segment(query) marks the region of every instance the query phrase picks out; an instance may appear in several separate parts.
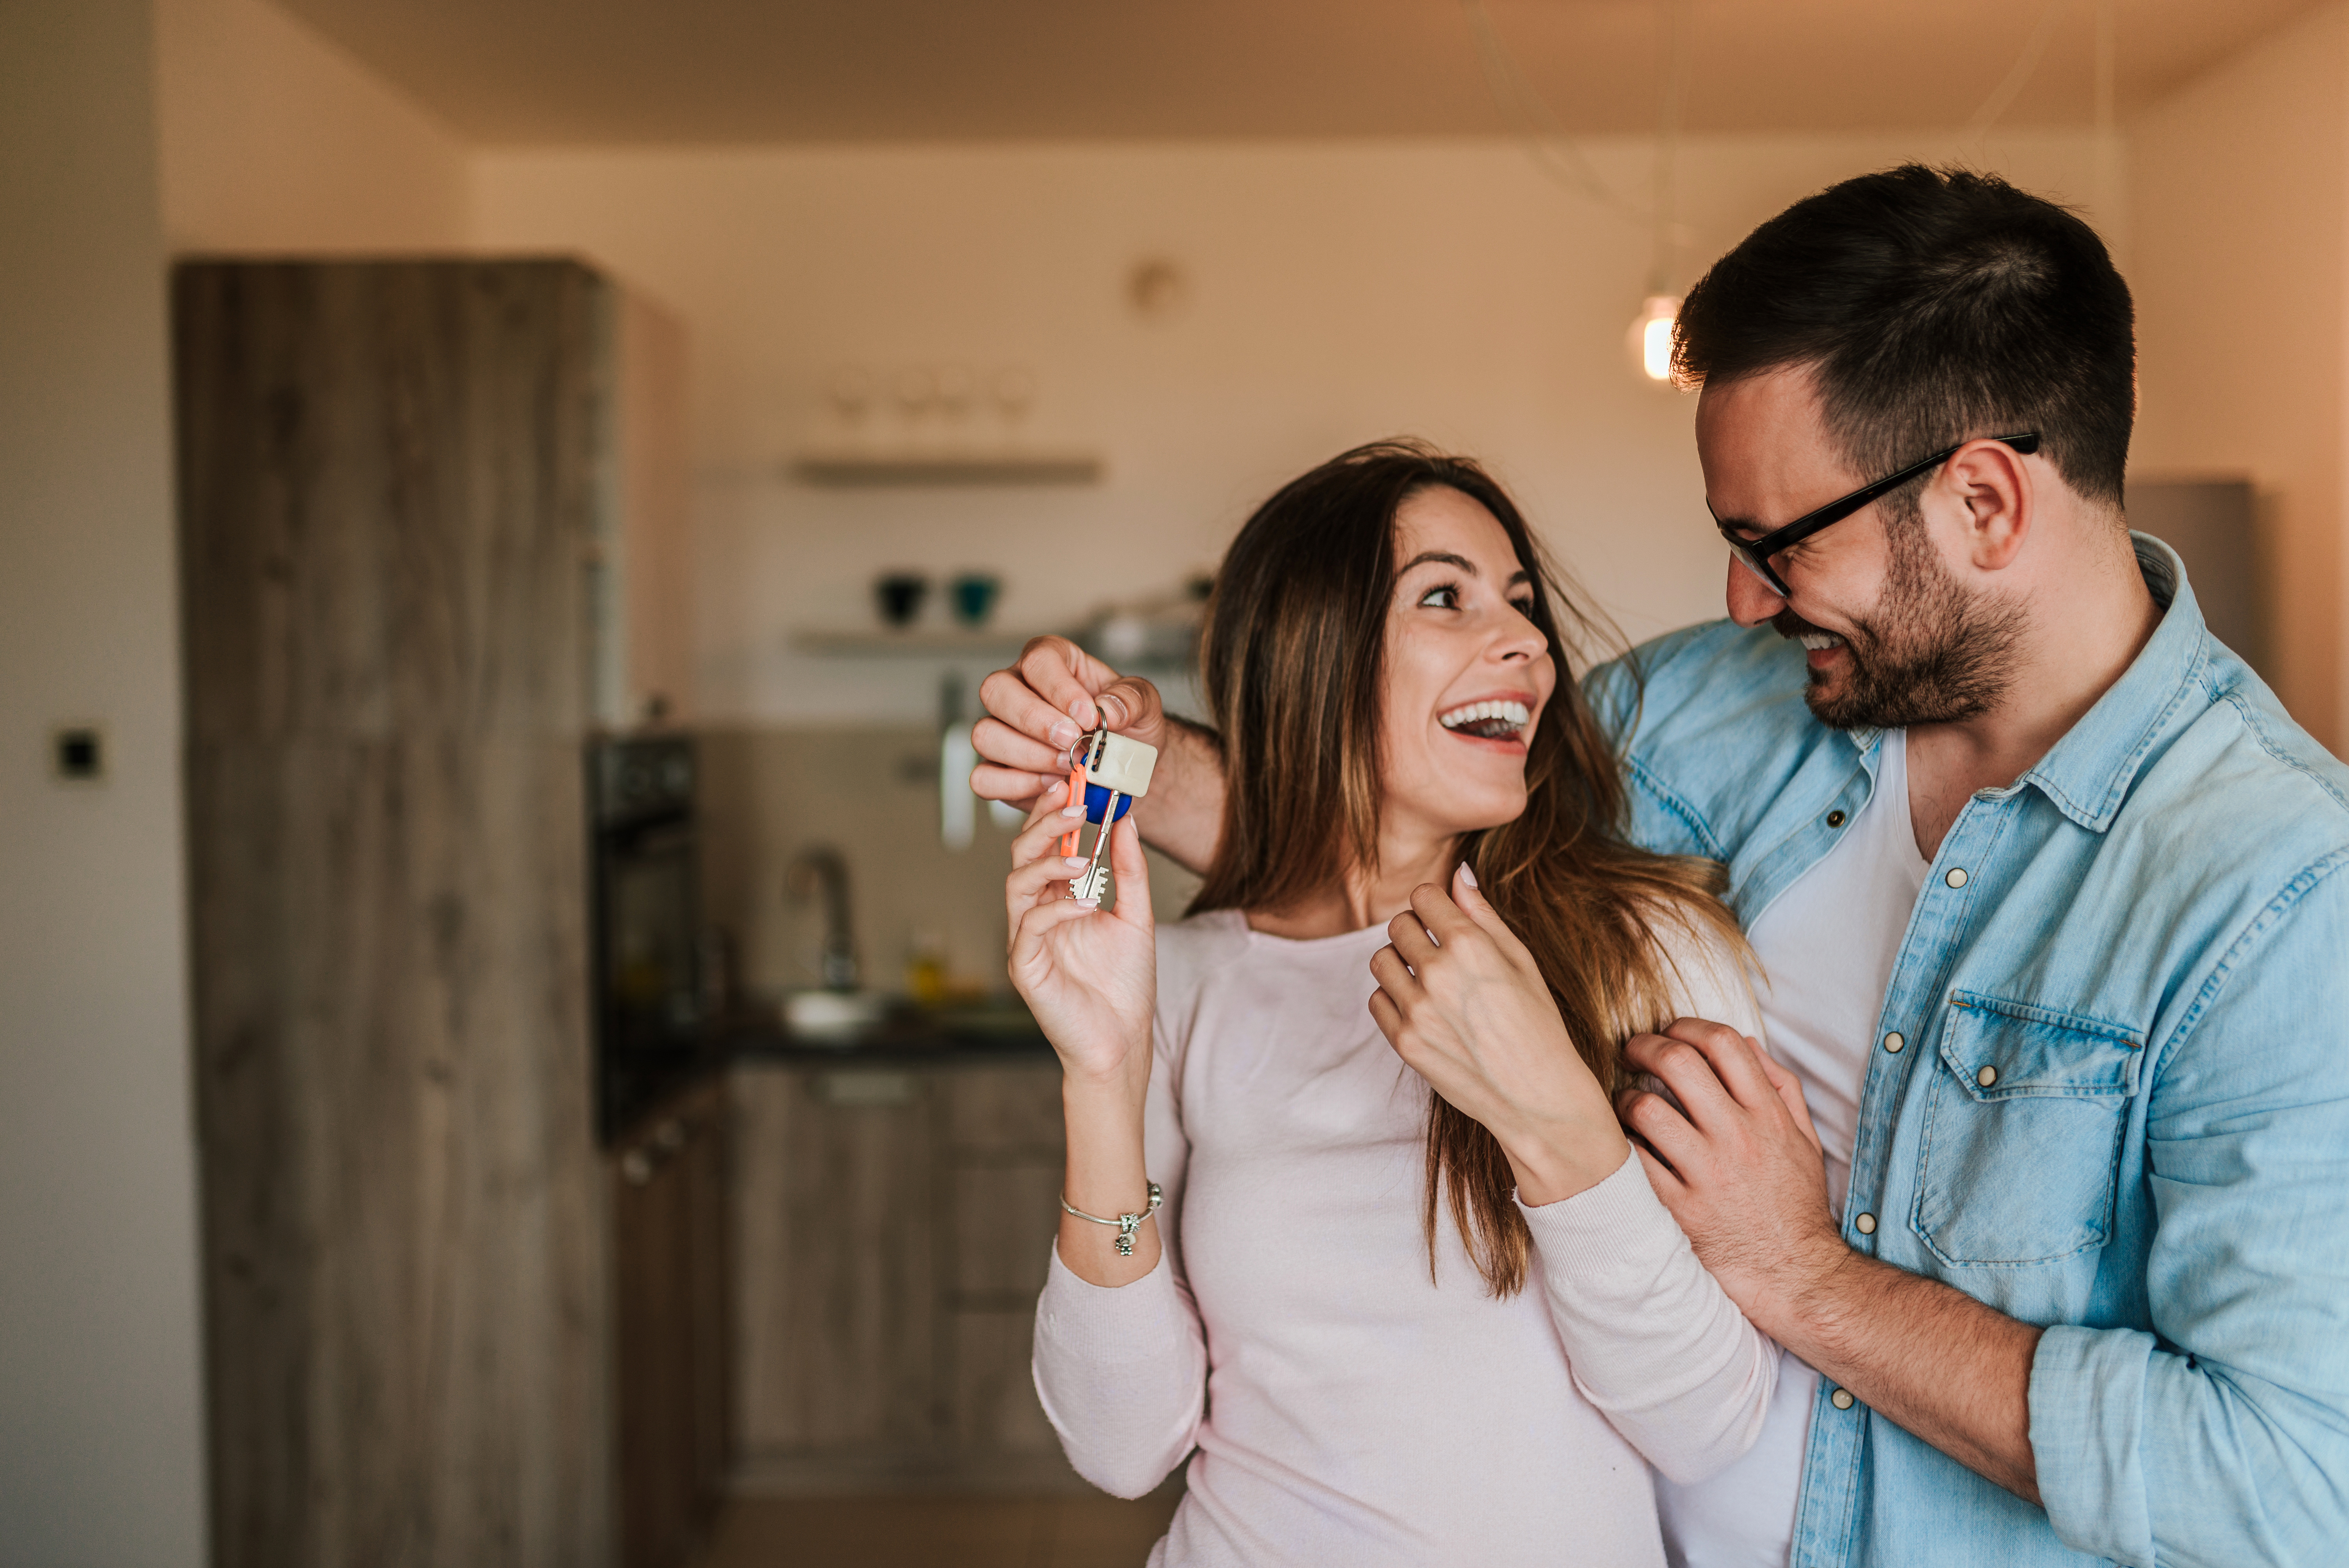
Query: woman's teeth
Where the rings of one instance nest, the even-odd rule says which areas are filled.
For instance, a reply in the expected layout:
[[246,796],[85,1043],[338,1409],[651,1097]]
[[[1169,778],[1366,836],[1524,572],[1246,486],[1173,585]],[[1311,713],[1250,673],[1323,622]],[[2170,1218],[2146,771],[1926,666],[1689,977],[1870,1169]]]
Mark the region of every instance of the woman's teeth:
[[1843,639],[1833,634],[1822,633],[1804,633],[1798,634],[1798,640],[1803,647],[1810,651],[1822,651],[1841,645]]
[[1484,738],[1513,738],[1523,729],[1530,719],[1530,709],[1524,704],[1508,700],[1493,700],[1468,704],[1439,716],[1439,722],[1447,729]]

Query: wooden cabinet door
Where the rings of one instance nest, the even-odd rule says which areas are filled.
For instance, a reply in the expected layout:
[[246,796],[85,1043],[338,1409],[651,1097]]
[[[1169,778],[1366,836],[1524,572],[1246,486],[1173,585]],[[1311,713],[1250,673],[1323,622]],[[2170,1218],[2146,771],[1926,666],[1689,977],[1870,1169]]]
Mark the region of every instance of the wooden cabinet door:
[[617,1363],[620,1561],[623,1568],[671,1568],[688,1561],[722,1495],[727,1460],[726,1119],[722,1083],[692,1088],[643,1120],[616,1146],[610,1163]]

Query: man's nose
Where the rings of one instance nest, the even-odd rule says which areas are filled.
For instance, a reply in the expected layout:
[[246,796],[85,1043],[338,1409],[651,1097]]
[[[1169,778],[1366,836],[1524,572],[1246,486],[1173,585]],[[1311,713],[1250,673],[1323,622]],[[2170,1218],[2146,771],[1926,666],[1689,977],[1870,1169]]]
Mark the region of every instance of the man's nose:
[[1726,563],[1727,578],[1725,592],[1727,613],[1735,624],[1751,627],[1767,621],[1786,606],[1787,600],[1772,591],[1733,551]]

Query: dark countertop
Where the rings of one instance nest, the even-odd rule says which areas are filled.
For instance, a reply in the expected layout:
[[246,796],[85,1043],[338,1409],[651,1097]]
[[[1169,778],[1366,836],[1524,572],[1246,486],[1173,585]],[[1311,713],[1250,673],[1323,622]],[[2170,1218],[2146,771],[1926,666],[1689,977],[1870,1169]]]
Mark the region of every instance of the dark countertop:
[[771,1016],[739,1019],[720,1033],[725,1058],[730,1063],[834,1068],[874,1067],[939,1068],[962,1067],[1040,1065],[1054,1060],[1051,1046],[1026,1010],[1016,1006],[996,1005],[930,1011],[905,1005],[892,1010],[882,1021],[850,1042],[819,1041],[796,1037],[778,1019]]

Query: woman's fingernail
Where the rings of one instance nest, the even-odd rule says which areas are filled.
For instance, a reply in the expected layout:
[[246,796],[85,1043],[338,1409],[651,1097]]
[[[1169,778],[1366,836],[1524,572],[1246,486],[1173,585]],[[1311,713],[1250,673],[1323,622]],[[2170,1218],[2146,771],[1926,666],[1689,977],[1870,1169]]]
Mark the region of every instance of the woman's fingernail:
[[1092,898],[1086,898],[1074,901],[1079,903],[1080,907],[1089,912],[1098,911],[1100,904],[1100,900]]
[[1080,804],[1064,807],[1060,814],[1065,818],[1078,818],[1083,816],[1085,812],[1085,808]]
[[1080,732],[1076,725],[1069,719],[1056,719],[1048,734],[1048,742],[1063,752],[1074,743]]
[[1477,881],[1472,867],[1464,861],[1459,866],[1459,875],[1462,882],[1466,887],[1473,889],[1478,886]]
[[1065,862],[1071,867],[1084,867],[1091,863],[1087,856],[1074,854],[1064,856]]

